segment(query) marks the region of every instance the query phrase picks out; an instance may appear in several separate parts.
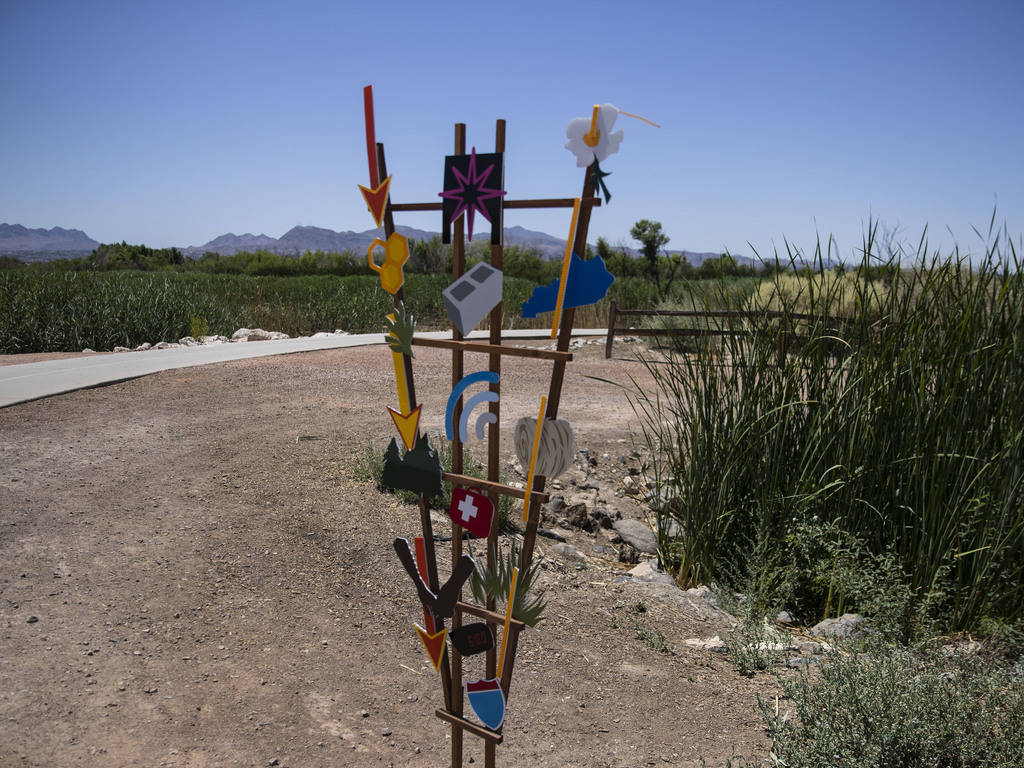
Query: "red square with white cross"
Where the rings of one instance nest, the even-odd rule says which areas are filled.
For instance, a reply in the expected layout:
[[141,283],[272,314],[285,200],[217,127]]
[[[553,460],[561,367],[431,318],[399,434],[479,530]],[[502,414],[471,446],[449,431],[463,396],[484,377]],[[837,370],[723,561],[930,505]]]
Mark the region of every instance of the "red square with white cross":
[[454,488],[452,495],[452,500],[448,513],[453,522],[461,526],[478,538],[488,538],[494,513],[493,505],[488,497],[472,489]]

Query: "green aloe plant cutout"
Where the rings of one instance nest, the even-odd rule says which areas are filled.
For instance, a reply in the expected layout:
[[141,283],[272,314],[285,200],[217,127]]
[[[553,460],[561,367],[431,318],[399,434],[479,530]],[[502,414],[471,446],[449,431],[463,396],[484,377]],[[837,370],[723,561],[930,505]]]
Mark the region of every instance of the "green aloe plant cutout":
[[[489,596],[500,602],[507,602],[513,570],[520,561],[520,549],[513,543],[506,557],[502,557],[495,551],[492,561],[496,564],[493,570],[478,564],[476,570],[470,580],[471,589],[477,602],[483,605]],[[532,627],[542,620],[542,615],[547,605],[543,592],[531,594],[538,571],[538,566],[535,562],[527,570],[519,572],[512,614],[514,618]]]
[[396,312],[385,317],[389,324],[387,343],[393,352],[404,354],[411,358],[415,358],[411,348],[416,319],[411,315],[407,315],[404,302],[401,302]]

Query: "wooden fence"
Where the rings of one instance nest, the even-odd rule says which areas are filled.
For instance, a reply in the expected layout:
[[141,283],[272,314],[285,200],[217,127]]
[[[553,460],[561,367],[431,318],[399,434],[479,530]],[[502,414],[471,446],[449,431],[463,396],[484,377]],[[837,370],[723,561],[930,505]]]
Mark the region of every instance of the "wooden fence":
[[[626,334],[638,336],[670,336],[679,337],[692,336],[697,337],[739,335],[748,332],[742,329],[724,328],[646,328],[616,327],[616,321],[621,317],[671,317],[720,318],[728,320],[738,320],[754,318],[782,319],[784,324],[779,338],[784,350],[785,341],[790,331],[788,323],[794,320],[814,320],[822,317],[815,315],[769,311],[746,312],[742,311],[642,310],[627,310],[619,309],[616,300],[611,300],[609,310],[609,321],[606,342],[605,357],[610,359],[612,347],[616,334]],[[850,322],[848,318],[834,317],[824,319],[846,324]]]

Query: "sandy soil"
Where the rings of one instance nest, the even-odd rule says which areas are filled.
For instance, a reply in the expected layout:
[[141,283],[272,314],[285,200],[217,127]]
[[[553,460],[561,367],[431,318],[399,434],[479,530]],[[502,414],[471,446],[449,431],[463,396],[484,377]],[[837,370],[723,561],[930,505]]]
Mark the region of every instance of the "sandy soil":
[[[394,430],[384,408],[395,397],[390,360],[384,347],[369,347],[264,358],[176,371],[0,409],[0,766],[441,766],[449,764],[449,728],[434,716],[441,689],[411,625],[422,612],[389,542],[419,530],[418,511],[356,479],[352,460],[370,441],[381,451]],[[722,657],[683,647],[685,638],[706,637],[724,629],[647,598],[632,584],[612,583],[623,572],[607,534],[579,533],[570,541],[589,557],[582,569],[551,553],[548,539],[538,539],[549,606],[544,623],[522,634],[498,765],[605,766],[716,765],[735,752],[763,758],[769,747],[756,706],[756,694],[776,694],[771,677],[741,678]],[[602,494],[627,515],[640,512],[614,493],[613,478],[622,479],[633,417],[621,390],[588,377],[625,381],[643,368],[622,358],[605,362],[601,343],[578,350],[566,377],[561,415],[573,422],[577,445],[598,457]],[[534,410],[549,377],[550,363],[505,359],[502,394],[504,455],[512,457],[509,424]],[[450,379],[449,354],[418,347],[414,373],[428,431],[439,432]],[[633,617],[677,646],[674,654],[659,653],[635,637]],[[467,735],[466,756],[482,766],[482,742]],[[447,544],[439,544],[438,562],[449,563]],[[637,615],[633,606],[647,599],[647,612]]]

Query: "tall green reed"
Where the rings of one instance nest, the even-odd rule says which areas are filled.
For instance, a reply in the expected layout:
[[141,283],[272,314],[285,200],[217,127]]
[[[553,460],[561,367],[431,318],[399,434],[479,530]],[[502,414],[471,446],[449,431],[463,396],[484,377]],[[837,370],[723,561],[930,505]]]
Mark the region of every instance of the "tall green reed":
[[[656,502],[662,556],[681,583],[736,582],[757,557],[762,582],[809,620],[851,609],[890,613],[887,619],[905,639],[931,622],[949,630],[973,628],[987,618],[1012,622],[1024,619],[1024,283],[1018,251],[1004,230],[990,230],[984,256],[974,265],[957,251],[947,257],[929,256],[923,236],[913,266],[893,273],[888,283],[808,275],[797,288],[778,274],[754,298],[785,314],[780,320],[758,316],[743,322],[744,334],[708,342],[695,354],[678,349],[644,358],[656,387],[634,390],[631,398],[655,457],[652,467],[661,495]],[[870,228],[863,247],[864,266],[892,260],[897,255],[877,253],[876,228]],[[682,525],[681,537],[668,536],[671,519]]]

